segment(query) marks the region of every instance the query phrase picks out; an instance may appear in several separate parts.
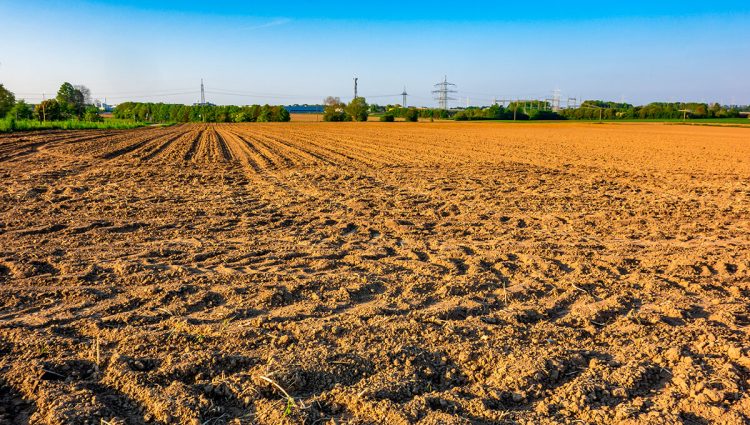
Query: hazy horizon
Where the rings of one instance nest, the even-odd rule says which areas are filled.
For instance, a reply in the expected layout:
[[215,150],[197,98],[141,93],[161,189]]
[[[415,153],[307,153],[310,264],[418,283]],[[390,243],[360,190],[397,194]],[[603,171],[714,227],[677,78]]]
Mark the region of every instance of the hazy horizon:
[[562,98],[597,99],[643,104],[655,101],[688,101],[750,104],[750,84],[746,75],[750,65],[750,2],[728,2],[718,5],[695,2],[630,2],[628,6],[587,3],[541,6],[529,11],[521,5],[495,5],[463,9],[432,2],[429,7],[406,5],[314,5],[289,2],[282,5],[255,5],[238,2],[158,2],[70,1],[63,5],[47,1],[32,1],[0,4],[0,14],[5,18],[0,33],[5,45],[0,52],[0,82],[18,98],[38,103],[42,96],[53,97],[62,82],[87,85],[95,98],[115,104],[130,100],[189,104],[198,101],[201,77],[206,83],[206,100],[217,104],[274,104],[319,103],[328,95],[351,99],[355,74],[359,79],[359,93],[371,103],[401,103],[401,91],[406,87],[411,105],[434,106],[432,87],[446,75],[458,91],[451,106],[490,105],[494,99],[547,98],[558,88]]

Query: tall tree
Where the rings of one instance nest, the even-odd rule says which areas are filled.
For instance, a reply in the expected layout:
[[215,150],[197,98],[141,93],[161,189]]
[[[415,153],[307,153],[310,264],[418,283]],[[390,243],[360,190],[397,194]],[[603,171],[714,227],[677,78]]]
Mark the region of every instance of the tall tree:
[[347,105],[346,110],[347,114],[355,121],[367,121],[369,109],[368,105],[363,97],[356,97]]
[[91,92],[89,88],[83,85],[75,85],[74,88],[78,90],[82,94],[83,98],[83,101],[84,105],[89,106],[87,105],[92,105]]
[[35,106],[34,115],[41,121],[56,121],[62,119],[63,117],[60,105],[56,99],[48,99],[43,101],[39,104]]
[[61,86],[57,93],[56,99],[59,104],[62,114],[68,117],[73,116],[82,117],[85,107],[84,100],[84,96],[82,92],[74,87],[71,83],[65,82]]
[[0,83],[0,118],[3,118],[11,109],[15,103],[15,97],[13,93],[8,90]]

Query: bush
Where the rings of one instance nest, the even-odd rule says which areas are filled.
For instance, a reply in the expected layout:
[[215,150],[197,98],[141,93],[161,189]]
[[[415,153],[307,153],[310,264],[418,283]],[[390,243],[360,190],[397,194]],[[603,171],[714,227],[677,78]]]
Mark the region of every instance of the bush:
[[404,116],[407,122],[417,122],[419,118],[419,112],[417,109],[413,108],[409,108],[406,112]]
[[10,117],[5,120],[5,122],[3,126],[3,131],[14,131],[16,128],[16,121],[14,117]]
[[334,122],[351,121],[351,117],[342,110],[332,109],[326,108],[323,115],[323,120],[326,121]]
[[383,122],[394,122],[395,120],[395,118],[393,114],[385,114],[380,117],[380,121]]
[[27,119],[33,119],[33,110],[30,105],[23,100],[18,100],[7,115],[20,120]]
[[83,116],[83,121],[90,122],[103,122],[104,120],[99,114],[98,108],[94,107],[87,107]]
[[565,118],[556,112],[544,110],[530,110],[528,116],[528,120],[564,120]]
[[346,112],[346,106],[338,97],[334,97],[328,96],[324,101],[324,107],[323,120],[326,121],[332,122],[351,121],[351,119]]

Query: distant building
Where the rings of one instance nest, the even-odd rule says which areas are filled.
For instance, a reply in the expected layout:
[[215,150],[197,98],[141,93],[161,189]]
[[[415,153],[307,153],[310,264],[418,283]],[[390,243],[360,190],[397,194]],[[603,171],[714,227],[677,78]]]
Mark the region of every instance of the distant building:
[[288,105],[283,107],[290,113],[321,113],[325,111],[323,105],[306,105],[308,104],[300,105],[296,104],[294,105]]
[[192,104],[194,105],[192,106],[216,106],[216,105],[210,102],[206,102],[200,103],[202,102],[197,102]]
[[95,106],[102,112],[113,112],[114,108],[114,105],[110,105],[106,103],[106,98],[104,102],[97,100],[94,101],[94,106]]
[[746,117],[746,118],[750,119],[750,112],[739,112],[739,115],[742,116]]

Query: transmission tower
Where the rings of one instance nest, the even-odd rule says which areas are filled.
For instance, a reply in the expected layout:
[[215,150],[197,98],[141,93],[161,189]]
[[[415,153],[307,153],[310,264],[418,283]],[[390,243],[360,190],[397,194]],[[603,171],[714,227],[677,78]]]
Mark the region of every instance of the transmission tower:
[[431,93],[438,95],[434,98],[439,101],[439,108],[444,110],[448,110],[448,100],[455,100],[455,98],[449,97],[449,93],[455,93],[457,92],[449,87],[457,85],[447,82],[447,76],[445,76],[443,81],[434,85],[439,88]]
[[353,78],[354,82],[354,98],[356,99],[358,96],[358,78],[356,77]]
[[205,105],[205,93],[203,79],[201,79],[201,98],[200,103],[201,105]]
[[402,107],[407,107],[407,98],[408,92],[407,94],[406,90],[404,85],[404,89],[401,95],[403,99],[402,103]]
[[560,109],[561,99],[561,93],[560,89],[555,89],[553,93],[553,97],[552,110],[555,112],[559,112],[561,108]]

